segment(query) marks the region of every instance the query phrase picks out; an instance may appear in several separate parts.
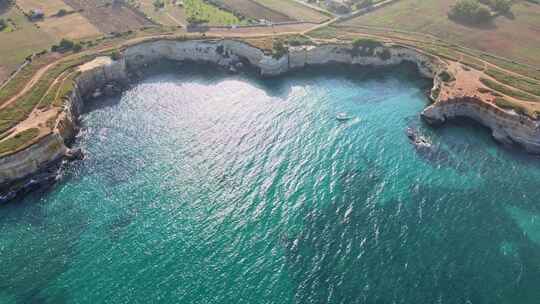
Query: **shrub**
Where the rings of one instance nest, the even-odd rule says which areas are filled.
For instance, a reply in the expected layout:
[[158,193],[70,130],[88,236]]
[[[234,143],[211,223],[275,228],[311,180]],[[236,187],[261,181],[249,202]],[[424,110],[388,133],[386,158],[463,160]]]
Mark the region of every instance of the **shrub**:
[[312,44],[312,42],[309,38],[302,36],[295,36],[287,39],[287,43],[289,46],[293,46],[308,45]]
[[56,15],[59,17],[63,16],[67,14],[67,11],[64,9],[60,9],[57,13]]
[[283,41],[279,40],[274,40],[272,48],[272,54],[273,58],[277,59],[280,58],[288,52],[288,50],[286,46],[284,45]]
[[368,38],[358,38],[354,40],[353,40],[352,44],[353,48],[358,48],[362,47],[369,48],[374,48],[379,47],[384,45],[379,41],[374,39]]
[[492,0],[491,3],[491,7],[496,11],[503,14],[508,13],[511,11],[512,2],[509,0]]
[[0,142],[0,155],[2,155],[15,151],[20,148],[27,144],[33,139],[39,135],[39,129],[35,128],[31,128],[16,134],[10,138]]
[[82,45],[80,43],[76,43],[68,39],[63,38],[58,45],[54,45],[51,47],[51,51],[56,52],[66,52],[72,50],[76,52],[80,51],[82,49]]
[[0,19],[0,31],[2,31],[7,27],[7,23],[4,19]]
[[449,72],[445,70],[439,73],[439,78],[444,82],[450,82],[455,80],[455,77]]
[[72,49],[74,52],[78,52],[82,50],[82,45],[79,43],[75,43],[72,48]]
[[[382,47],[383,45],[381,42],[373,39],[367,38],[358,38],[354,40],[353,40],[352,44],[353,48],[352,47],[351,54],[354,56],[373,56],[376,47]],[[380,56],[384,56],[388,55],[388,59],[390,54],[389,53],[384,55],[378,55]]]
[[119,51],[118,50],[114,50],[111,54],[111,58],[116,61],[117,59],[118,61],[121,57],[121,55]]
[[165,4],[164,1],[160,0],[155,0],[153,3],[153,5],[155,9],[159,9],[164,8]]
[[452,19],[458,20],[463,22],[476,24],[480,23],[484,23],[490,21],[492,16],[488,8],[484,6],[480,5],[480,3],[475,0],[458,0],[454,6],[453,5],[448,15]]

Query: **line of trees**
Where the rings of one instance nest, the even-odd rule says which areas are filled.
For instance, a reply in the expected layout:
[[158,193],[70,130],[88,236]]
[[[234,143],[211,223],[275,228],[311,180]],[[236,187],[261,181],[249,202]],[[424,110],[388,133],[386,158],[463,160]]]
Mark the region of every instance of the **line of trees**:
[[60,42],[60,43],[51,47],[51,51],[56,52],[64,52],[71,51],[77,52],[81,50],[82,49],[82,45],[73,41],[63,38]]

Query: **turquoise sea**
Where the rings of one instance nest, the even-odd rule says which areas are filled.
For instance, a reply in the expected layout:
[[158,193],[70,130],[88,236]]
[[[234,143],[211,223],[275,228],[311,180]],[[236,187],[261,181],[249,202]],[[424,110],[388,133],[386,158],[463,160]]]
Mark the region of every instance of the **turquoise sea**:
[[[425,93],[431,83],[420,79],[410,67],[381,71],[340,68],[310,69],[263,81],[247,74],[227,75],[207,66],[184,66],[152,74],[117,97],[92,101],[81,119],[82,130],[74,145],[85,149],[86,159],[65,166],[62,179],[54,187],[0,207],[0,303],[339,303],[540,304],[540,158],[495,144],[488,130],[465,120],[435,129],[425,125],[418,114],[428,103]],[[409,128],[433,144],[429,149],[417,149],[406,136]],[[355,116],[346,122],[336,121],[336,113],[345,111]]]

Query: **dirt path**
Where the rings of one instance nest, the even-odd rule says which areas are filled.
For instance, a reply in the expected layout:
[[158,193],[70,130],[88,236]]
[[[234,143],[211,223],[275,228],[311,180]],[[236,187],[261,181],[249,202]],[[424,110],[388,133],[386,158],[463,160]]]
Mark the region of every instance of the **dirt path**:
[[19,98],[32,89],[32,88],[36,82],[37,83],[41,78],[48,70],[50,68],[54,66],[58,61],[55,61],[39,69],[32,77],[27,83],[24,88],[1,105],[0,106],[0,110],[6,107],[14,102]]
[[[332,24],[338,20],[338,17],[321,24],[303,23],[296,24],[278,25],[270,27],[256,27],[224,28],[212,29],[203,33],[211,37],[224,37],[233,38],[237,37],[241,38],[244,37],[248,38],[290,34],[306,34],[312,31],[326,26]],[[39,69],[19,92],[12,97],[6,102],[0,106],[0,110],[13,103],[19,98],[30,91],[34,86],[50,69],[63,60],[68,60],[75,56],[110,50],[118,47],[122,47],[162,37],[170,37],[178,33],[161,34],[134,38],[126,41],[118,45],[113,44],[71,55],[58,59]],[[419,48],[410,42],[421,42],[413,39],[403,39],[388,35],[378,35],[358,32],[357,34],[387,40],[418,49]],[[536,81],[536,80],[498,66],[476,57],[475,58],[484,63],[485,66],[492,66],[515,76],[522,77]],[[64,72],[53,81],[48,91],[59,81],[63,81]],[[454,49],[461,57],[464,55],[471,56]],[[333,42],[336,40],[314,39],[320,41]],[[518,88],[511,87],[514,89],[519,90]],[[421,41],[423,44],[427,41]]]

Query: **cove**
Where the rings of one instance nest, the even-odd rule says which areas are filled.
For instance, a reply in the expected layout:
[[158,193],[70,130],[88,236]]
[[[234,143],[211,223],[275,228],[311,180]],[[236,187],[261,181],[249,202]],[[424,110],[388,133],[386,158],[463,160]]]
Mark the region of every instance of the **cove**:
[[[538,233],[539,159],[496,146],[485,129],[466,123],[436,130],[423,125],[418,113],[429,103],[424,92],[431,85],[406,66],[379,72],[341,68],[309,69],[262,81],[247,75],[228,76],[208,67],[191,65],[147,77],[117,98],[92,101],[82,116],[82,129],[75,145],[86,150],[86,159],[68,166],[60,183],[46,193],[37,193],[0,209],[0,255],[4,264],[0,271],[0,302],[5,303],[178,303],[495,303],[536,303],[538,297],[540,247]],[[433,143],[432,153],[421,153],[407,138],[406,128],[411,128]],[[357,118],[346,122],[337,122],[334,114],[345,110]]]

